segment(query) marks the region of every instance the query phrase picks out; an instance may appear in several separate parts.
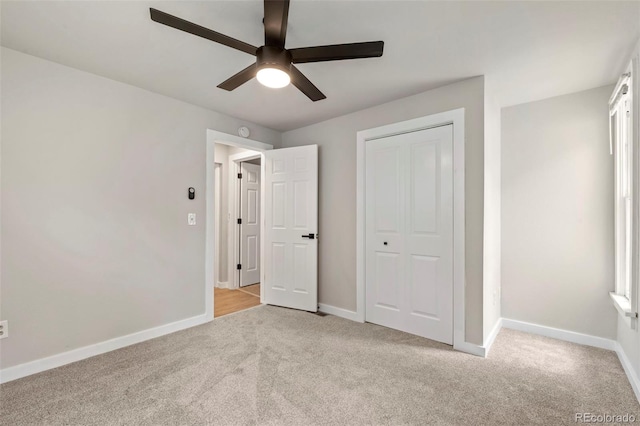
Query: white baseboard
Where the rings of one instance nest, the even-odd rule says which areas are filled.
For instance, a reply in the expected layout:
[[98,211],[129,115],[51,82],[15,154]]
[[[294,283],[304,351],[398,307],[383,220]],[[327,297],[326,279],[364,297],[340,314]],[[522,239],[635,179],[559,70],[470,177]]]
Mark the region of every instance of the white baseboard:
[[499,318],[482,346],[467,342],[453,343],[454,350],[464,352],[473,355],[485,358],[487,357],[490,349],[496,337],[499,333],[502,327],[502,318]]
[[[360,323],[364,323],[365,319],[362,315],[355,311],[352,311],[320,303],[318,306],[320,312],[337,316]],[[485,347],[466,342],[462,342],[460,343],[454,343],[454,349],[463,352],[482,357],[486,357],[487,351]],[[494,329],[496,336],[500,329],[500,328]],[[492,344],[493,338],[491,342]]]
[[485,358],[487,352],[485,347],[474,344],[467,342],[454,343],[453,348],[458,351]]
[[622,366],[632,387],[636,397],[636,398],[640,403],[640,380],[630,361],[624,352],[621,346],[618,342],[614,342],[616,343],[616,348],[615,350]]
[[216,288],[220,288],[225,289],[229,288],[229,284],[228,281],[226,282],[217,282],[215,286]]
[[490,349],[503,326],[503,318],[498,318],[494,326],[488,336],[483,345],[485,352],[484,356],[486,357],[489,353]]
[[318,306],[319,307],[319,311],[328,314],[344,318],[350,320],[354,321],[359,322],[357,312],[320,303]]
[[33,361],[0,370],[0,383],[4,383],[78,361],[128,346],[178,331],[209,322],[205,314],[160,326],[112,339]]
[[615,340],[589,335],[566,330],[549,327],[521,321],[503,318],[502,321],[502,327],[544,336],[579,344],[615,351],[617,344]]
[[624,352],[620,344],[614,340],[550,327],[514,320],[502,318],[502,327],[527,332],[579,344],[615,351],[635,394],[637,400],[640,402],[640,379],[634,369],[632,364]]

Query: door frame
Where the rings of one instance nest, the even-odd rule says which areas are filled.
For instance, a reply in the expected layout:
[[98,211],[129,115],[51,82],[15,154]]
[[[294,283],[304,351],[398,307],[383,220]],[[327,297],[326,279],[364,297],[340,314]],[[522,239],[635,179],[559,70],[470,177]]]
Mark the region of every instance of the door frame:
[[[274,149],[273,145],[210,129],[206,130],[206,151],[205,202],[205,213],[206,217],[205,226],[205,280],[204,284],[205,296],[205,315],[206,321],[213,321],[214,315],[215,258],[217,254],[215,243],[215,149],[216,143],[262,152]],[[262,179],[261,184],[261,206],[264,206],[264,188]],[[261,257],[263,259],[264,246],[261,240]],[[262,240],[264,229],[262,225],[261,230],[261,238]],[[264,169],[261,165],[263,179]],[[261,269],[261,281],[263,272]],[[263,301],[261,293],[261,303]]]
[[[241,169],[241,162],[257,158],[261,158],[261,165],[260,167],[262,175],[262,154],[259,152],[246,152],[235,154],[229,156],[229,182],[235,182],[235,184],[230,184],[228,198],[228,202],[231,207],[229,212],[233,215],[228,224],[228,235],[233,237],[233,244],[228,244],[228,271],[234,271],[233,278],[229,278],[229,288],[236,289],[240,288],[240,273],[236,268],[236,264],[241,263],[240,254],[240,235],[239,228],[234,220],[240,217],[241,213],[239,210],[240,198],[240,183],[237,175]],[[261,214],[260,233],[262,239],[262,216]],[[260,207],[262,213],[262,198],[261,196]],[[262,180],[261,182],[261,192],[262,190]]]
[[[220,178],[214,182],[214,215],[221,215],[221,198],[222,167],[222,163],[216,162],[214,164],[214,177],[216,176]],[[220,249],[220,240],[219,236],[220,234],[221,220],[215,220],[214,229],[215,250],[216,254]],[[219,256],[214,256],[214,286],[220,285],[219,260]]]
[[453,292],[453,347],[458,350],[475,353],[472,348],[476,345],[466,344],[465,333],[465,189],[464,181],[465,177],[465,108],[461,108],[453,110],[405,121],[357,132],[356,230],[356,319],[360,322],[365,322],[366,261],[365,220],[365,164],[366,142],[400,134],[424,130],[431,128],[449,125],[453,125]]

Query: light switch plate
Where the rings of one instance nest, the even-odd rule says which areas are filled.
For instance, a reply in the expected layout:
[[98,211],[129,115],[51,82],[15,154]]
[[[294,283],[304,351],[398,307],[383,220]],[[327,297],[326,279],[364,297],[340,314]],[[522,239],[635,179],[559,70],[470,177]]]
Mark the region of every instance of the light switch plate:
[[188,225],[192,226],[196,225],[196,214],[194,213],[189,213],[188,216]]

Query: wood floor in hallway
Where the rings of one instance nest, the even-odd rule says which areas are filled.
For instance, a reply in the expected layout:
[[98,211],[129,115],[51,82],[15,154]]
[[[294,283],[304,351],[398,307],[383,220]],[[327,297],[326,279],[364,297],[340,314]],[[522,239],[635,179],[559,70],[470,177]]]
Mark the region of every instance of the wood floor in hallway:
[[260,305],[260,284],[256,284],[239,289],[226,289],[214,288],[214,316],[215,318],[254,307]]

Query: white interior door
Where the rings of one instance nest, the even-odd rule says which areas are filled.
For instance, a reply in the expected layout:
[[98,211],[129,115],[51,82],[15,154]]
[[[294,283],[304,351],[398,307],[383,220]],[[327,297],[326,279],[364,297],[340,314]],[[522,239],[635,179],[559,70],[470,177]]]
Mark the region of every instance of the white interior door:
[[365,203],[366,260],[366,321],[397,329],[449,344],[453,342],[453,136],[450,125],[380,139],[367,142],[365,159],[366,177]]
[[241,167],[242,178],[240,181],[241,190],[240,205],[241,219],[240,230],[240,252],[241,256],[240,285],[241,287],[258,283],[260,282],[260,210],[260,175],[261,171],[259,165],[242,162]]
[[268,151],[264,153],[265,206],[264,211],[265,222],[264,237],[264,277],[263,289],[265,302],[269,304],[315,312],[317,311],[317,292],[318,172],[318,154],[317,145],[309,145]]

